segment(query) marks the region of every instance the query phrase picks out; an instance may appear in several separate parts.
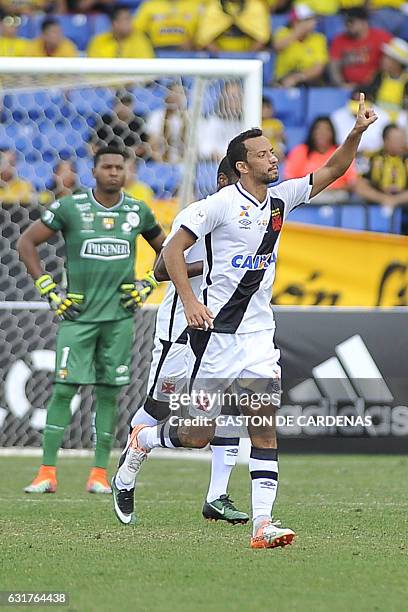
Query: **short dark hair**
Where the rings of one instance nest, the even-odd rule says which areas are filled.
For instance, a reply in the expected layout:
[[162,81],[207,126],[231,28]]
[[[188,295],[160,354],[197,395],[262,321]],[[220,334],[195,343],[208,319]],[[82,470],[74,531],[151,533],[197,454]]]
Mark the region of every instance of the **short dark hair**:
[[109,12],[109,17],[111,22],[113,22],[118,16],[120,12],[125,11],[130,13],[131,12],[128,6],[122,5],[117,5],[112,8]]
[[96,167],[101,156],[110,154],[111,155],[121,155],[125,161],[128,159],[128,155],[124,148],[122,149],[118,147],[112,146],[103,146],[95,153],[94,158],[94,167]]
[[221,161],[218,167],[217,172],[217,178],[218,178],[220,174],[225,174],[227,177],[229,181],[233,179],[236,179],[236,174],[231,167],[227,157],[225,156]]
[[369,14],[367,10],[362,6],[360,7],[352,7],[343,12],[345,13],[344,14],[346,21],[355,19],[368,20],[369,16]]
[[387,125],[383,128],[382,135],[383,140],[390,134],[388,133],[394,129],[399,129],[399,126],[395,123],[391,123]]
[[227,157],[230,165],[234,173],[240,178],[240,174],[236,167],[236,163],[239,161],[247,162],[247,150],[245,146],[245,141],[249,139],[259,137],[263,135],[261,128],[252,128],[241,133],[230,141],[227,151]]
[[41,32],[44,32],[49,28],[56,25],[59,26],[60,26],[60,24],[58,20],[52,17],[48,17],[44,19],[41,25]]

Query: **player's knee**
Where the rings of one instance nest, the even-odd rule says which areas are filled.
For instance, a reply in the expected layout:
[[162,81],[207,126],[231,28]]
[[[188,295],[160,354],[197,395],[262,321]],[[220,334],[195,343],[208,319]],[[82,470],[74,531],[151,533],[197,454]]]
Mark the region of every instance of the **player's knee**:
[[198,427],[181,425],[178,429],[177,433],[180,441],[183,447],[192,448],[203,448],[210,442],[214,435],[215,426],[202,427]]
[[153,418],[158,421],[162,421],[166,419],[170,416],[171,411],[168,402],[162,401],[157,400],[150,396],[148,396],[144,406],[145,411]]
[[71,400],[77,392],[78,386],[76,385],[65,383],[56,383],[53,390],[52,399],[63,402],[66,401],[71,401]]

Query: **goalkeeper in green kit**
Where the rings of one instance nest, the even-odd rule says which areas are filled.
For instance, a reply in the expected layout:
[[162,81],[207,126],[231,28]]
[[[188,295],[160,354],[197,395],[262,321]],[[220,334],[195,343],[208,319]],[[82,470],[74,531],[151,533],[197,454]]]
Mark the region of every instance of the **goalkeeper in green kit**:
[[[122,190],[125,180],[125,152],[112,147],[104,147],[95,154],[93,172],[96,183],[96,188],[81,191],[54,202],[21,236],[17,244],[17,249],[41,296],[47,299],[60,322],[57,336],[55,382],[48,408],[43,444],[43,462],[34,481],[24,490],[28,493],[54,493],[57,487],[56,466],[57,453],[62,443],[65,430],[71,419],[70,403],[80,385],[95,384],[96,408],[96,443],[94,464],[87,483],[87,490],[92,493],[111,493],[106,470],[114,437],[117,409],[117,398],[122,386],[130,383],[130,364],[133,339],[133,314],[157,285],[152,272],[140,281],[134,280],[135,240],[140,233],[158,254],[166,236],[145,203],[127,196]],[[36,247],[48,240],[58,231],[62,232],[66,247],[66,269],[68,284],[66,291],[59,288],[50,275],[44,272]]]

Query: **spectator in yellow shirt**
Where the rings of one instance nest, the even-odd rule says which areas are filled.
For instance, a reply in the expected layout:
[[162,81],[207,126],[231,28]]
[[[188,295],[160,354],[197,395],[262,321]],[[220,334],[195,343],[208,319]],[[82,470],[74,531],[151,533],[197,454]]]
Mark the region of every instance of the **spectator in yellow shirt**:
[[199,9],[199,4],[186,0],[150,0],[142,4],[137,12],[133,22],[134,28],[148,37],[154,48],[170,48],[191,49],[193,45],[193,41],[198,23]]
[[278,30],[274,39],[274,47],[277,53],[275,73],[275,79],[284,87],[294,87],[305,84],[310,85],[316,85],[321,84],[325,68],[328,62],[328,55],[327,42],[324,35],[315,31],[317,21],[314,12],[306,5],[297,5],[293,11],[291,27],[283,27]]
[[269,41],[271,36],[269,15],[267,6],[264,0],[210,0],[204,10],[199,20],[196,41],[197,48],[204,48],[213,53],[220,51],[227,52],[253,52],[261,50]]
[[150,58],[154,57],[154,52],[151,44],[149,40],[143,33],[133,30],[131,15],[130,9],[118,6],[113,9],[110,16],[111,20],[111,31],[97,35],[90,41],[87,52],[88,57],[115,58]]
[[47,18],[42,22],[41,29],[41,35],[29,43],[27,50],[27,55],[37,57],[74,57],[78,56],[78,50],[74,43],[64,36],[59,22],[53,18]]
[[16,170],[16,152],[10,149],[2,148],[4,149],[0,149],[0,204],[11,204],[18,203],[25,204],[30,202],[33,197],[33,187],[29,182],[18,178]]
[[27,55],[26,50],[28,42],[26,39],[20,38],[17,35],[17,30],[21,23],[21,17],[8,15],[3,17],[0,23],[0,56],[13,57],[19,57]]
[[390,42],[383,45],[383,55],[381,59],[381,69],[372,82],[370,88],[376,104],[388,112],[391,121],[397,121],[399,113],[402,109],[408,110],[408,42],[399,38],[393,38]]
[[274,116],[274,108],[272,103],[269,98],[263,96],[262,101],[262,125],[261,125],[263,133],[269,140],[274,150],[274,154],[278,157],[279,161],[282,161],[284,157],[285,139],[284,126],[282,122]]
[[133,155],[126,160],[126,182],[123,190],[132,197],[145,202],[149,208],[152,208],[153,203],[154,193],[150,186],[142,182],[137,179],[137,173],[136,160]]

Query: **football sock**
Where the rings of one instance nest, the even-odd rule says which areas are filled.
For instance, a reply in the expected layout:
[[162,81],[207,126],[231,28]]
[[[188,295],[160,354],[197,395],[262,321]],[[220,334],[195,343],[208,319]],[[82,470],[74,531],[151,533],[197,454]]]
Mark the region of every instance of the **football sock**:
[[111,450],[114,440],[114,432],[116,424],[117,406],[117,397],[121,389],[119,387],[103,385],[95,385],[96,407],[95,427],[96,433],[96,441],[95,450],[94,467],[107,468],[108,463]]
[[140,407],[136,412],[132,418],[131,423],[131,427],[133,428],[137,425],[144,424],[152,427],[158,425],[158,420],[153,417],[146,411],[144,407]]
[[233,468],[236,462],[239,440],[240,439],[214,438],[211,442],[212,459],[211,462],[211,474],[209,487],[206,499],[207,502],[211,502],[217,499],[222,495],[227,494],[229,479]]
[[63,440],[64,432],[71,420],[71,416],[70,403],[77,390],[77,386],[69,384],[55,383],[52,396],[47,408],[47,417],[43,440],[43,465],[48,466],[55,466],[58,452]]
[[150,450],[157,447],[170,448],[176,448],[183,447],[178,437],[177,433],[178,425],[170,425],[169,421],[165,423],[154,427],[145,427],[138,435],[138,439],[139,445],[147,450]]
[[259,523],[259,519],[271,518],[273,506],[276,498],[278,481],[278,453],[277,449],[251,447],[249,463],[249,468],[252,485],[252,517],[255,531]]

